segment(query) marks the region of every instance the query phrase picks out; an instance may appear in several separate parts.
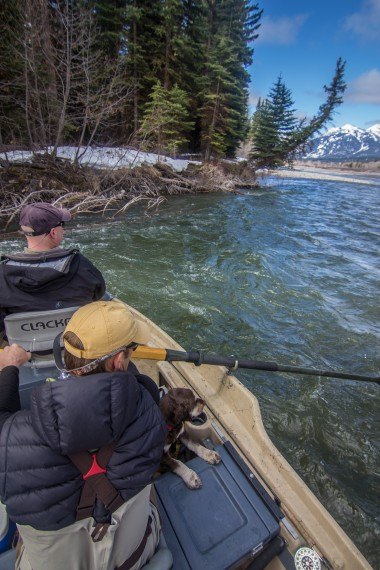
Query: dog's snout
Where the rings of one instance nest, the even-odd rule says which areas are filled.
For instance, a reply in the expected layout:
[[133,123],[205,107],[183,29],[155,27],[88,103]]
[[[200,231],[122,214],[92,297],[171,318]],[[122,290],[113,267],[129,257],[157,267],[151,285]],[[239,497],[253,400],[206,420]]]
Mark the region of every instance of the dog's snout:
[[203,410],[205,403],[203,399],[197,398],[196,397],[194,408],[191,410],[190,415],[191,418],[195,418],[199,416],[203,411]]

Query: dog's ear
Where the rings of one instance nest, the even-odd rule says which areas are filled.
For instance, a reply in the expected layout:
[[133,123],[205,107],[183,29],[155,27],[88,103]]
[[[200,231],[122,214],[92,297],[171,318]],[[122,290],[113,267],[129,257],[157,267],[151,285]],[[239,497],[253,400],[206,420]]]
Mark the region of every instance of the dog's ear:
[[190,419],[190,414],[195,404],[195,397],[191,389],[184,388],[175,388],[170,395],[174,400],[176,404],[173,411],[174,413],[174,419],[173,421],[174,425],[178,424],[186,420]]
[[166,422],[174,424],[173,423],[173,412],[175,405],[175,401],[174,399],[170,397],[169,393],[166,393],[161,399],[159,403],[159,407],[164,418]]
[[189,418],[191,410],[192,410],[195,404],[195,397],[192,391],[186,388],[175,388],[168,391],[168,392],[160,401],[159,405],[162,413],[166,421],[176,425]]

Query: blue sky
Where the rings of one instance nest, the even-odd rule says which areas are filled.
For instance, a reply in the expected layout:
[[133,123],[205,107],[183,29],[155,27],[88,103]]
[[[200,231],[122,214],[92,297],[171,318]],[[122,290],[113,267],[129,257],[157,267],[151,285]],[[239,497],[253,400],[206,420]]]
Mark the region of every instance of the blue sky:
[[338,109],[330,126],[341,126],[348,123],[365,129],[373,124],[380,123],[380,0],[258,0],[259,6],[264,10],[259,33],[259,39],[254,42],[254,59],[251,68],[250,102],[252,112],[259,96],[265,97],[280,73],[286,85],[291,90],[297,111],[300,116],[312,117],[324,99],[323,86],[331,81],[334,72],[336,60],[341,56],[346,62],[345,80],[348,85],[343,103]]

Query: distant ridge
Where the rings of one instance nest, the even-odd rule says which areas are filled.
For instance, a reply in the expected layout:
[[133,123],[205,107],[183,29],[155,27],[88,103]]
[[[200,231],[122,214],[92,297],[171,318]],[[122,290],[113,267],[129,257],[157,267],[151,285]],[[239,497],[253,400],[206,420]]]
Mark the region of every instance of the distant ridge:
[[302,159],[313,160],[365,160],[363,161],[380,159],[380,124],[376,124],[367,129],[363,129],[347,124],[342,127],[335,127],[330,129],[323,135],[314,139],[313,143],[312,150],[303,156]]

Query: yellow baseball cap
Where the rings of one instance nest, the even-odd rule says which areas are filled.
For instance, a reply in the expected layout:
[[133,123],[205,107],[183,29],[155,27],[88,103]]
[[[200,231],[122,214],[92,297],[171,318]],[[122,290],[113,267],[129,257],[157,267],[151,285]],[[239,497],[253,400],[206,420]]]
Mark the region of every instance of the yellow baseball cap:
[[[81,307],[74,313],[65,329],[63,337],[64,346],[69,353],[79,358],[90,359],[99,358],[132,343],[146,344],[150,337],[150,329],[148,325],[134,317],[125,304],[120,301],[97,301]],[[75,334],[83,344],[83,349],[74,348],[65,338],[65,333],[70,331]]]

